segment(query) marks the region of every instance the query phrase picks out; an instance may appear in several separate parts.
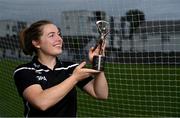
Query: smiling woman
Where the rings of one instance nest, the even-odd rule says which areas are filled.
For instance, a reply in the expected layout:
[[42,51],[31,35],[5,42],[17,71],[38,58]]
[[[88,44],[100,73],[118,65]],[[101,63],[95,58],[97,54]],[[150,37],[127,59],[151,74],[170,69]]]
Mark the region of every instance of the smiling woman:
[[[84,67],[87,62],[82,62],[81,64],[77,64],[70,62],[65,62],[58,60],[57,56],[62,53],[62,47],[63,41],[58,27],[51,22],[46,20],[42,20],[34,23],[29,27],[25,29],[21,32],[20,39],[22,49],[25,54],[30,55],[35,55],[32,61],[28,63],[20,65],[15,69],[14,74],[15,83],[17,87],[19,94],[23,99],[24,104],[25,108],[24,115],[27,117],[38,117],[36,116],[44,117],[48,117],[52,116],[59,117],[57,116],[75,117],[76,115],[77,102],[76,101],[76,90],[75,86],[77,86],[85,91],[90,95],[95,98],[102,99],[107,99],[108,95],[108,87],[106,79],[104,72],[100,72],[96,70],[90,69]],[[95,52],[99,50],[98,48],[93,51],[91,49],[89,52],[89,59],[92,63],[92,57],[96,55]]]

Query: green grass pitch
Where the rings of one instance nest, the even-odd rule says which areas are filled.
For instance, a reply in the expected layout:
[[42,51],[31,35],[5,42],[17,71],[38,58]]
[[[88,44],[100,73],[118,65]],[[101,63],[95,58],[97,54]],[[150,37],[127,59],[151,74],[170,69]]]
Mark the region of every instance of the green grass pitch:
[[[135,64],[117,64],[107,63],[105,71],[109,85],[109,96],[108,100],[102,101],[96,100],[90,97],[83,92],[78,89],[78,116],[86,117],[88,116],[92,117],[105,116],[140,116],[176,116],[174,117],[180,116],[180,83],[180,68],[176,66],[165,65]],[[9,60],[0,60],[0,117],[10,117],[23,116],[23,105],[21,99],[18,95],[15,87],[13,78],[12,77],[14,68],[22,62],[17,61],[13,60]]]

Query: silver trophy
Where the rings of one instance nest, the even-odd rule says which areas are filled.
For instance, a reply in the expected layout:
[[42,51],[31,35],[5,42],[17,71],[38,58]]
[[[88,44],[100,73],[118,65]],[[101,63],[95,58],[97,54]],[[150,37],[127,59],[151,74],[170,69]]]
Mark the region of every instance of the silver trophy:
[[93,69],[100,71],[104,71],[105,59],[106,59],[104,55],[103,54],[103,48],[105,44],[106,37],[109,32],[109,24],[108,22],[103,20],[100,20],[96,22],[96,24],[99,34],[100,34],[96,44],[94,48],[95,51],[98,46],[99,50],[98,55],[94,56],[93,58],[93,62],[92,66],[93,64]]

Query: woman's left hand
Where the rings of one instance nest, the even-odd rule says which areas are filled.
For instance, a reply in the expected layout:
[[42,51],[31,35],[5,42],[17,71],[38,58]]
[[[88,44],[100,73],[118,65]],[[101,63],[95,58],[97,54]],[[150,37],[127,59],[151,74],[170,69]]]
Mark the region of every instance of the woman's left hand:
[[[89,60],[91,64],[93,62],[93,57],[101,54],[99,54],[100,50],[102,51],[102,55],[105,56],[105,47],[106,47],[106,42],[104,42],[104,45],[102,47],[100,47],[100,45],[97,46],[97,48],[95,50],[94,47],[91,47],[89,51]],[[100,49],[101,48],[101,49]]]

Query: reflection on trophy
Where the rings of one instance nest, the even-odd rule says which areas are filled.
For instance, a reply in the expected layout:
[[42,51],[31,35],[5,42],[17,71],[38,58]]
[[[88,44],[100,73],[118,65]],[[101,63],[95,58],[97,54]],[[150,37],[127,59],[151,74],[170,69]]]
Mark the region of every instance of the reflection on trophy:
[[96,24],[98,31],[100,35],[97,42],[95,48],[94,46],[94,50],[96,50],[96,48],[100,48],[99,49],[98,55],[94,56],[93,58],[93,62],[92,66],[93,64],[93,69],[99,70],[100,71],[104,71],[105,59],[105,57],[103,53],[103,48],[105,44],[106,37],[109,32],[109,24],[108,22],[103,20],[100,20],[96,22]]

